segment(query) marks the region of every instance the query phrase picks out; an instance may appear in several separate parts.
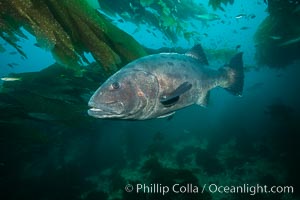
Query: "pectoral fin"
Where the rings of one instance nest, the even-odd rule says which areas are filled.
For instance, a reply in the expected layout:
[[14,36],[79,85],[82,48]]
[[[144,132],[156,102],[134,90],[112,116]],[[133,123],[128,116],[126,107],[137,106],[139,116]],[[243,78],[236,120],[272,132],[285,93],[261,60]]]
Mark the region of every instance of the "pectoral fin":
[[192,84],[188,82],[184,82],[172,92],[171,93],[160,98],[160,102],[166,107],[169,107],[177,103],[181,95],[183,94],[192,88]]

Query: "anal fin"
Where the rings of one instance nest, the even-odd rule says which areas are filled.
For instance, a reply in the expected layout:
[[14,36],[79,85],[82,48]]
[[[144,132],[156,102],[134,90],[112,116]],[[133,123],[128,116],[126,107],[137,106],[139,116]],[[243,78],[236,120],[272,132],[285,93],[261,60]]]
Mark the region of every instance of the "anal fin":
[[210,92],[208,90],[206,93],[202,93],[199,98],[197,104],[201,106],[206,107],[208,106],[210,96]]

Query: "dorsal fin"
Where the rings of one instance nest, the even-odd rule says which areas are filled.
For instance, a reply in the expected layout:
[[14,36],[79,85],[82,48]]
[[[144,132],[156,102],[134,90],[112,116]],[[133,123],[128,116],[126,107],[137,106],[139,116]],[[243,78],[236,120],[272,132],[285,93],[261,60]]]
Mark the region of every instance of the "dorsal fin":
[[200,63],[205,65],[209,65],[209,64],[203,49],[201,45],[199,44],[197,45],[196,45],[191,49],[185,53],[185,55],[190,56],[200,61]]

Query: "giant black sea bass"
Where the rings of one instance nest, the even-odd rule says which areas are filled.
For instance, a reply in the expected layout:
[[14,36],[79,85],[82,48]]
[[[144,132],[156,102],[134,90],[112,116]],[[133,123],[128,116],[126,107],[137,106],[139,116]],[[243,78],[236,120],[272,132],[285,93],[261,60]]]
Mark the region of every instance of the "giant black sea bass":
[[244,78],[242,53],[238,53],[231,59],[229,63],[216,70],[212,69],[208,66],[208,62],[201,45],[197,45],[184,54],[172,53],[163,53],[146,56],[129,63],[113,75],[97,89],[87,104],[91,107],[88,111],[88,115],[98,118],[112,118],[141,120],[165,117],[174,114],[176,110],[195,104],[206,106],[208,102],[209,91],[214,88],[219,86],[227,90],[231,93],[239,96],[242,94]]

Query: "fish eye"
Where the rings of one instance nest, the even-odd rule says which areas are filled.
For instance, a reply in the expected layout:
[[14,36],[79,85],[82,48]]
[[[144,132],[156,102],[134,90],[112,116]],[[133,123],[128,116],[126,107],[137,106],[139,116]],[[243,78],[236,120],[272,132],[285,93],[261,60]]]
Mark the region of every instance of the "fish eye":
[[113,89],[119,89],[120,87],[120,86],[119,82],[113,82],[111,85]]

